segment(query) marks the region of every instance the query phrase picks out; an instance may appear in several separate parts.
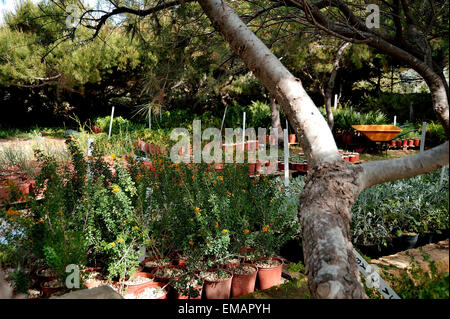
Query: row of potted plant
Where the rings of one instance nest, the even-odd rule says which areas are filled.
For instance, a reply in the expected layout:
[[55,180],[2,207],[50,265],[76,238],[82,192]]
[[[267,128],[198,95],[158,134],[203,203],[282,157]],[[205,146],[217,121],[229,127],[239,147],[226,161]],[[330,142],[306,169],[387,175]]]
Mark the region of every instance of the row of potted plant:
[[[58,281],[50,280],[41,288],[56,288],[55,284],[65,282],[66,277],[65,266],[70,264],[101,267],[103,274],[109,282],[123,282],[138,270],[141,247],[147,247],[152,256],[163,258],[176,251],[188,258],[187,267],[195,267],[206,261],[204,268],[191,269],[190,273],[220,268],[219,261],[239,254],[242,247],[250,247],[258,256],[271,258],[285,241],[298,235],[299,227],[296,216],[298,197],[293,194],[287,195],[283,183],[265,176],[251,177],[247,165],[224,164],[222,170],[211,169],[207,164],[175,164],[160,153],[151,158],[151,169],[130,157],[125,160],[111,156],[113,163],[106,162],[103,154],[99,154],[96,149],[89,158],[81,151],[74,139],[69,139],[66,143],[71,156],[70,164],[57,162],[50,156],[37,154],[41,172],[36,178],[25,211],[18,211],[12,206],[0,207],[0,213],[15,230],[20,228],[20,232],[12,232],[6,236],[8,251],[6,263],[14,264],[17,259],[26,264],[38,259],[40,265],[50,268]],[[180,289],[183,281],[179,279],[176,289]],[[43,194],[41,200],[35,199],[37,194]]]
[[391,141],[390,147],[393,148],[415,147],[419,147],[420,145],[420,138],[415,138],[417,139],[395,139]]

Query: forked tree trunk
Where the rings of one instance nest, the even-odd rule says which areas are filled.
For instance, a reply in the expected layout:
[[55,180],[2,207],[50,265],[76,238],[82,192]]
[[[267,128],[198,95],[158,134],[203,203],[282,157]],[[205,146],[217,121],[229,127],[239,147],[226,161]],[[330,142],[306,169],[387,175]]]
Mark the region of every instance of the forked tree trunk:
[[[360,191],[375,184],[397,179],[418,175],[448,164],[448,142],[434,149],[406,158],[356,165],[349,164],[342,160],[327,123],[302,86],[300,81],[291,74],[251,30],[244,24],[236,13],[222,0],[199,0],[200,5],[211,21],[216,30],[220,32],[232,49],[278,101],[297,136],[306,155],[310,169],[303,192],[300,197],[299,216],[302,226],[305,261],[310,289],[313,297],[318,298],[367,298],[359,277],[350,237],[351,208]],[[391,167],[398,168],[392,171]]]

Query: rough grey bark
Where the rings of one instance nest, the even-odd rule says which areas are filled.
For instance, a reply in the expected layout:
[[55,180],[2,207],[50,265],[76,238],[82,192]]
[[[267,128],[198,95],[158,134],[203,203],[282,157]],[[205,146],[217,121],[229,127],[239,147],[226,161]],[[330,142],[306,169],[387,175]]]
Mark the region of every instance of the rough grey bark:
[[283,130],[281,125],[281,121],[278,102],[277,102],[275,97],[271,96],[270,95],[270,100],[271,120],[272,128],[276,130],[278,133],[278,144],[283,144]]

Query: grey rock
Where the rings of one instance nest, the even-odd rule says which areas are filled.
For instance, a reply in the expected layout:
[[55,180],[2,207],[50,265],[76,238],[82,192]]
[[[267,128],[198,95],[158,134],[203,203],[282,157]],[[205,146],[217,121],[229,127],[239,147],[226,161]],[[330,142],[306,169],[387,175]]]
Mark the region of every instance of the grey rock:
[[52,297],[49,299],[125,299],[121,295],[114,291],[111,287],[105,285],[90,289],[84,289],[75,291],[59,296]]

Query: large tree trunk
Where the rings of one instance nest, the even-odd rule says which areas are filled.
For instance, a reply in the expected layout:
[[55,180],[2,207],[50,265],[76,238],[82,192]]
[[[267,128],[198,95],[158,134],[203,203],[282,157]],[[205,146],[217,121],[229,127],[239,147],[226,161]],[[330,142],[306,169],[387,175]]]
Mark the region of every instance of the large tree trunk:
[[[272,95],[276,97],[303,147],[312,171],[305,187],[302,197],[302,204],[299,209],[299,216],[305,236],[303,243],[304,251],[307,257],[305,261],[312,295],[318,298],[365,298],[365,293],[360,281],[350,239],[350,207],[360,190],[354,182],[357,175],[350,164],[345,164],[340,156],[331,132],[325,120],[302,86],[300,80],[294,77],[242,21],[226,3],[220,0],[198,0],[215,28],[222,34],[233,50],[262,82]],[[355,185],[346,191],[345,197],[342,193],[344,185]]]
[[[278,101],[297,136],[306,155],[310,169],[301,198],[299,209],[299,216],[302,226],[305,261],[310,289],[313,297],[320,298],[366,298],[364,289],[360,281],[350,237],[351,206],[362,189],[372,185],[390,180],[412,176],[426,172],[448,164],[448,143],[410,158],[384,161],[376,164],[354,165],[343,162],[327,123],[302,86],[300,80],[294,77],[224,1],[220,0],[198,0],[201,6],[217,31],[221,33],[232,49]],[[389,169],[393,165],[399,169],[394,171]],[[434,161],[425,161],[432,157]]]
[[324,98],[328,124],[332,131],[334,124],[334,120],[332,108],[332,95],[335,84],[337,73],[340,67],[340,61],[344,52],[347,47],[351,45],[348,41],[340,44],[333,64],[333,68],[325,90],[325,94]]
[[283,144],[283,130],[281,124],[281,120],[278,103],[275,97],[274,96],[270,96],[270,100],[271,120],[272,128],[277,131],[278,137],[278,144]]

